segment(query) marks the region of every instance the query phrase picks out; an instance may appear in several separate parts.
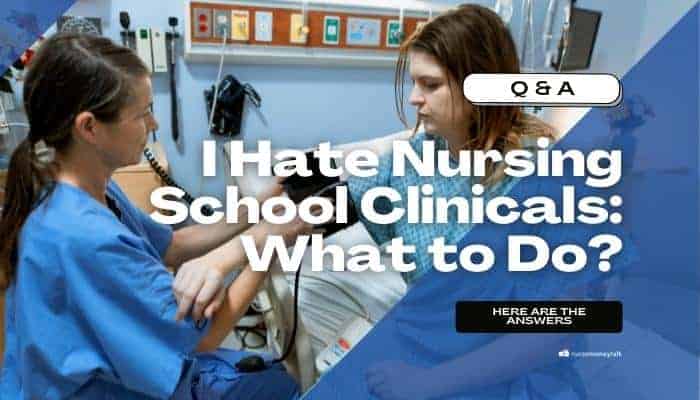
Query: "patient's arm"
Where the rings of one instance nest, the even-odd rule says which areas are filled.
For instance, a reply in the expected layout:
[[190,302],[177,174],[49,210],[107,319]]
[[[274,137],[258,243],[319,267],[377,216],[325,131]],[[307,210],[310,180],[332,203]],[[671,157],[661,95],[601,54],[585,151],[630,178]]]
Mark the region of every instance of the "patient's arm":
[[234,281],[226,291],[226,298],[223,304],[214,315],[209,332],[202,340],[199,344],[197,351],[203,352],[216,350],[244,314],[263,283],[267,273],[254,271],[248,265]]
[[[545,334],[505,334],[474,350],[428,369],[423,369],[401,362],[384,362],[370,368],[367,374],[368,389],[381,399],[396,398],[426,399],[462,395],[488,386],[507,382],[558,360],[559,351],[570,346],[577,336],[566,333],[558,334],[549,333]],[[584,290],[582,286],[568,290],[567,297],[554,295],[553,300],[566,298],[571,295],[575,298],[583,298]]]
[[572,335],[562,334],[510,334],[501,337],[473,352],[440,365],[430,370],[428,381],[432,378],[437,377],[436,381],[441,383],[441,390],[444,394],[457,393],[465,393],[471,390],[491,385],[509,381],[521,375],[558,360],[558,352],[572,339]]
[[[238,214],[238,223],[227,223],[226,218],[224,218],[216,224],[206,225],[194,225],[179,229],[173,233],[172,241],[165,254],[164,258],[164,262],[167,266],[176,270],[184,263],[188,261],[201,256],[222,245],[251,226],[248,222],[248,209],[240,206]],[[277,182],[268,187],[255,198],[261,204],[271,197],[282,195],[283,187]]]
[[367,383],[369,392],[382,400],[411,399],[428,399],[450,397],[464,395],[484,387],[509,381],[556,360],[558,351],[567,346],[567,342],[574,337],[561,334],[532,335],[510,334],[498,338],[492,342],[471,352],[448,361],[429,369],[420,368],[403,362],[389,361],[381,362],[370,367],[367,372]]
[[[445,394],[456,393],[464,393],[470,390],[509,381],[526,373],[544,366],[558,360],[558,352],[572,343],[577,336],[566,333],[556,334],[548,333],[546,334],[506,334],[472,352],[466,354],[432,368],[429,373],[432,378],[436,377],[442,384],[440,392]],[[560,300],[568,298],[583,299],[585,294],[584,287],[576,287],[568,290],[565,295],[557,296],[552,296],[552,300]]]

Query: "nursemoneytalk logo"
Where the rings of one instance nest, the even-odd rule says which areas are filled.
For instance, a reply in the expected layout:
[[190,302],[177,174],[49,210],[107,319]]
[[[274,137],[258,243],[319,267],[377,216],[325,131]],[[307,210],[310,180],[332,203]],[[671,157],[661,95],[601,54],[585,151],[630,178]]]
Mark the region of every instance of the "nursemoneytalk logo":
[[592,351],[580,352],[570,351],[567,349],[563,349],[557,353],[560,358],[617,358],[622,358],[622,351]]

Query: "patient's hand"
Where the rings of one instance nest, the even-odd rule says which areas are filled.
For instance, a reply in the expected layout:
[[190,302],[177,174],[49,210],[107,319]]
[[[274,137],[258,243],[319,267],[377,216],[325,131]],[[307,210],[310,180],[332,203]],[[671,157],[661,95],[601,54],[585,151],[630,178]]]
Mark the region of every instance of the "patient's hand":
[[178,304],[178,308],[175,316],[176,320],[180,320],[184,318],[192,308],[192,317],[196,322],[204,317],[208,319],[212,317],[214,313],[222,303],[225,297],[225,288],[223,287],[225,276],[218,268],[210,267],[201,264],[193,263],[187,263],[179,269],[173,283],[173,290]]

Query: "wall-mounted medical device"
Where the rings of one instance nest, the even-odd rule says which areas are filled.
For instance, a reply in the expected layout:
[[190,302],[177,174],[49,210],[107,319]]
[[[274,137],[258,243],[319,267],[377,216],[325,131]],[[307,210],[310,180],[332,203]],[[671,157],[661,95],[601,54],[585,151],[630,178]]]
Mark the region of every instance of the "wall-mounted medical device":
[[177,31],[178,19],[174,17],[168,17],[169,32],[156,28],[142,27],[135,30],[130,30],[131,22],[129,12],[121,11],[119,15],[119,21],[122,28],[121,39],[123,45],[135,50],[137,54],[146,65],[151,73],[163,73],[170,72],[171,110],[171,123],[173,140],[177,142],[179,138],[179,124],[177,100],[177,87],[175,78],[176,58],[176,42],[181,37]]
[[122,44],[135,50],[137,54],[146,65],[151,73],[157,73],[168,72],[168,54],[166,38],[169,34],[160,29],[147,27],[139,27],[135,30],[130,30],[131,21],[128,12],[122,11],[119,16],[119,21],[122,28],[121,35]]
[[166,46],[166,35],[162,30],[148,27],[140,27],[136,29],[135,48],[138,55],[144,62],[148,66],[150,71],[154,73],[168,72],[168,60]]
[[219,61],[222,39],[226,38],[224,52],[227,61],[247,63],[302,64],[322,64],[368,66],[394,66],[401,43],[422,24],[426,23],[429,18],[446,10],[448,6],[422,1],[404,1],[399,7],[366,0],[263,0],[251,1],[229,0],[187,0],[185,12],[185,58],[189,61]]
[[136,50],[137,54],[146,65],[149,69],[150,72],[154,72],[151,40],[151,32],[149,28],[140,27],[136,31]]
[[560,71],[564,71],[588,69],[591,63],[593,51],[596,40],[602,14],[600,11],[585,9],[577,7],[571,7],[568,20],[565,24],[563,33],[559,44],[558,53],[558,57],[552,61],[552,66]]

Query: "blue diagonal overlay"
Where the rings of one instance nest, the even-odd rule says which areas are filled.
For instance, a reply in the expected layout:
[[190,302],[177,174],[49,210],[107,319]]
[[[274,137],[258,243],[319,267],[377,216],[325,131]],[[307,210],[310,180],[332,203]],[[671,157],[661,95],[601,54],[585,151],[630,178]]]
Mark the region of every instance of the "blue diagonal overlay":
[[[475,399],[690,399],[698,396],[698,205],[698,6],[693,7],[623,79],[624,100],[616,109],[592,109],[555,148],[586,151],[620,149],[624,155],[621,181],[610,188],[595,191],[576,178],[524,178],[508,196],[520,200],[542,194],[560,203],[562,185],[574,186],[577,196],[595,195],[606,199],[619,194],[624,200],[620,208],[609,207],[625,216],[621,224],[528,226],[521,224],[502,226],[483,224],[473,229],[460,243],[462,247],[473,243],[488,244],[496,254],[497,264],[487,273],[473,273],[462,270],[451,273],[432,272],[423,277],[351,353],[323,377],[307,395],[307,399],[411,399],[444,398]],[[623,332],[614,334],[594,334],[560,337],[549,334],[509,335],[457,333],[455,329],[455,302],[466,300],[592,300],[606,298],[623,302]],[[580,273],[560,273],[549,266],[537,273],[507,272],[506,236],[527,233],[543,237],[551,247],[570,242],[587,248],[588,263]],[[600,233],[614,234],[623,241],[623,249],[612,257],[612,268],[608,273],[598,270],[599,251],[587,247],[589,238]],[[563,349],[569,357],[558,356]]]
[[40,35],[44,33],[76,0],[4,0],[0,10],[0,72],[4,72],[11,64],[21,56],[25,49],[32,45]]

